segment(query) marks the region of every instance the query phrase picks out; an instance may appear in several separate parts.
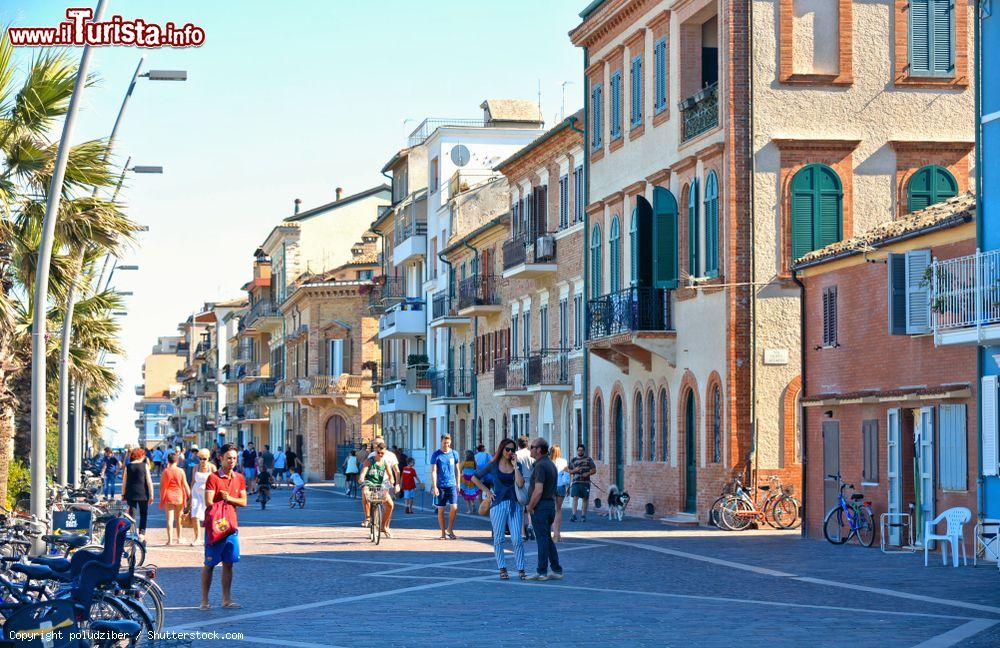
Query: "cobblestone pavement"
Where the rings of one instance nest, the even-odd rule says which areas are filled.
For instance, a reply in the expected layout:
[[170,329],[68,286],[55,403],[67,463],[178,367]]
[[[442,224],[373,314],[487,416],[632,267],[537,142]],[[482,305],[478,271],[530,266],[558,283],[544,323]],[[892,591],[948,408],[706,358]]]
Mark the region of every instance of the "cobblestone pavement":
[[[683,529],[635,518],[616,525],[592,513],[585,524],[565,522],[562,542],[558,545],[566,579],[556,582],[532,583],[498,581],[486,518],[462,515],[457,524],[458,541],[440,540],[431,511],[395,515],[392,538],[372,547],[360,525],[360,501],[349,500],[331,486],[311,486],[306,510],[287,508],[287,489],[279,490],[266,511],[248,507],[240,513],[242,559],[236,567],[233,598],[245,607],[240,610],[220,609],[219,575],[213,585],[211,611],[198,611],[201,548],[164,547],[163,515],[155,514],[149,535],[150,560],[161,567],[157,576],[167,593],[167,628],[178,632],[242,632],[243,641],[195,640],[195,646],[416,646],[465,645],[514,646],[539,645],[630,646],[850,646],[866,643],[880,646],[1000,646],[1000,574],[995,566],[942,567],[939,558],[925,569],[920,554],[884,555],[876,550],[803,539],[797,532],[749,532],[737,535],[706,529]],[[535,561],[534,542],[528,542],[529,573]]]

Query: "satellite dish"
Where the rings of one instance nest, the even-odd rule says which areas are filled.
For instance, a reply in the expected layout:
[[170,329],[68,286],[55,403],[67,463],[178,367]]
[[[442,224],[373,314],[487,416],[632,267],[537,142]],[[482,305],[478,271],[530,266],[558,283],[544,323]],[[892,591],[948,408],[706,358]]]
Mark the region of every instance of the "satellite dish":
[[452,162],[458,167],[464,167],[470,160],[471,156],[468,149],[465,145],[459,144],[452,148],[450,154]]

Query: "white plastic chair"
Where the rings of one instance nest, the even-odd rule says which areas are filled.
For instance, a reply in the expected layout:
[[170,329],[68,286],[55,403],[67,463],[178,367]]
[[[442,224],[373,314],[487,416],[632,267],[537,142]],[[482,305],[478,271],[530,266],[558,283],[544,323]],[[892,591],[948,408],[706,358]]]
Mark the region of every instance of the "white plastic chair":
[[[964,556],[965,563],[967,567],[967,551],[964,546],[963,539],[963,525],[971,520],[972,514],[968,508],[962,507],[954,507],[943,512],[935,518],[925,523],[925,531],[923,540],[924,550],[925,566],[928,565],[928,549],[931,541],[938,540],[951,543],[953,567],[958,567],[958,557],[960,551]],[[943,520],[947,522],[945,535],[934,534],[936,525]],[[943,565],[947,564],[945,548],[947,544],[942,544],[941,552]]]

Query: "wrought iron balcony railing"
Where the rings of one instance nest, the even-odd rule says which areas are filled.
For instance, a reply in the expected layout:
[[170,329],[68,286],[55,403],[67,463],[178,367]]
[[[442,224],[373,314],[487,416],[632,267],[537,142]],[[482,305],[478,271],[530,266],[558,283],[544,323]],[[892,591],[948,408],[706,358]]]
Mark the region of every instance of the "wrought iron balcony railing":
[[433,399],[448,398],[472,398],[473,392],[473,379],[472,372],[468,370],[436,370],[431,374],[432,390],[431,396]]
[[434,294],[432,305],[432,319],[438,319],[443,317],[455,315],[453,299],[446,289]]
[[527,384],[534,385],[564,386],[570,384],[570,378],[568,368],[568,352],[564,349],[544,349],[540,351],[531,353],[528,358],[527,365]]
[[717,126],[719,122],[718,83],[705,88],[683,101],[679,105],[682,116],[682,140],[685,141],[693,138]]
[[371,312],[375,314],[381,314],[390,306],[404,300],[406,297],[405,280],[401,277],[396,277],[386,276],[381,278],[382,283],[379,285],[374,285],[369,294],[369,307]]
[[276,380],[273,378],[258,378],[246,385],[245,394],[254,394],[258,397],[269,397],[274,395],[275,391]]
[[556,259],[556,244],[555,237],[549,232],[520,234],[504,242],[502,251],[503,257],[503,269],[507,270],[525,263],[553,263]]
[[630,287],[614,293],[607,294],[588,301],[588,321],[589,339],[596,339],[638,331],[657,331],[673,329],[671,310],[670,290],[644,287]]
[[512,357],[514,358],[498,358],[494,363],[494,389],[500,391],[517,391],[526,389],[527,383],[527,364],[524,358]]
[[500,289],[503,284],[502,277],[491,275],[479,275],[470,277],[461,280],[459,286],[459,310],[474,306],[497,305],[502,305],[502,293]]

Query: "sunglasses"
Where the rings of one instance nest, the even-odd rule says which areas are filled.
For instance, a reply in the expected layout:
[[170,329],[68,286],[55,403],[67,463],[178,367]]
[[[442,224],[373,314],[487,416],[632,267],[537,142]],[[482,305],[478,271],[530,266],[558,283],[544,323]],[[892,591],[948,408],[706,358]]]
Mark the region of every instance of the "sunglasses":
[[514,452],[515,450],[514,446],[510,446],[503,448],[503,452]]

